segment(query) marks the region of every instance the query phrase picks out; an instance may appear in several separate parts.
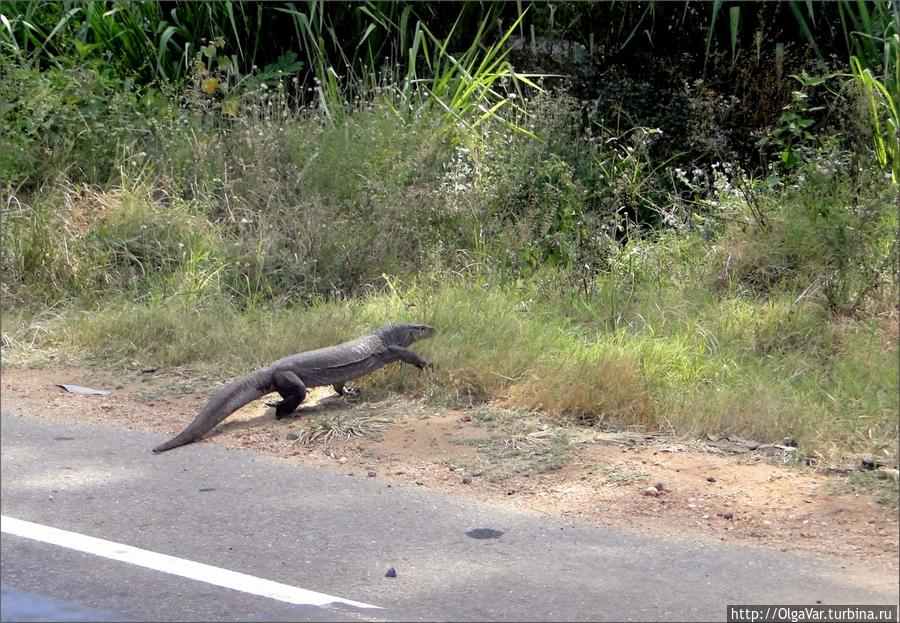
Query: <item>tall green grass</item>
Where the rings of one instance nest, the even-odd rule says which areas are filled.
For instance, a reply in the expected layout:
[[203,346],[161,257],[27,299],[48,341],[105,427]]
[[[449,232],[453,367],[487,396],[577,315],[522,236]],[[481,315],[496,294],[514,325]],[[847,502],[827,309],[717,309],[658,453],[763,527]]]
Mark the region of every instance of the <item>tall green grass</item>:
[[[467,276],[430,279],[425,275],[348,300],[323,300],[310,306],[238,312],[229,305],[188,305],[173,301],[144,304],[120,301],[89,313],[70,310],[49,323],[44,321],[33,348],[97,354],[108,364],[138,362],[165,367],[190,366],[220,376],[233,376],[287,354],[342,341],[392,321],[425,321],[437,327],[437,336],[416,346],[437,368],[424,376],[400,367],[390,367],[363,381],[364,386],[416,391],[441,402],[464,406],[494,400],[510,408],[537,409],[563,422],[672,431],[681,434],[735,434],[771,443],[794,437],[804,454],[833,461],[861,451],[897,453],[898,347],[894,336],[877,322],[848,325],[829,319],[819,307],[796,305],[790,297],[761,302],[670,282],[661,287],[645,281],[627,298],[610,286],[594,298],[554,296],[540,279],[511,284],[494,281],[477,283]],[[7,354],[21,352],[14,345],[29,335],[26,316],[13,316],[4,324]],[[613,322],[597,322],[612,305],[620,310]],[[615,274],[600,277],[619,286]],[[689,252],[703,253],[702,243]]]
[[885,76],[882,81],[870,67],[865,67],[857,56],[851,57],[850,63],[852,73],[863,94],[866,103],[872,130],[872,142],[877,161],[883,167],[889,170],[894,184],[900,184],[900,32],[896,32],[884,40],[885,60]]
[[[166,12],[160,2],[106,2],[100,1],[47,3],[16,0],[4,4],[0,21],[3,27],[0,43],[4,52],[20,60],[37,57],[57,66],[105,57],[109,64],[126,75],[146,80],[155,78],[174,81],[182,77],[192,58],[205,42],[219,36],[227,36],[243,61],[252,64],[257,46],[244,50],[242,30],[238,30],[237,15],[243,28],[250,29],[254,26],[249,4],[233,0],[205,3],[178,3]],[[257,11],[255,27],[260,27],[259,15]]]

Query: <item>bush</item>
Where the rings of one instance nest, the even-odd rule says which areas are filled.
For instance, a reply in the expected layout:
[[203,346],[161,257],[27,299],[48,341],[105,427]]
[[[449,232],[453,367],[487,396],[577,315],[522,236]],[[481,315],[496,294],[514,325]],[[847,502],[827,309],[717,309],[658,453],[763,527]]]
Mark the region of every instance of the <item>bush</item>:
[[175,110],[152,89],[138,90],[130,81],[106,76],[91,68],[51,68],[40,71],[29,65],[9,62],[5,65],[0,85],[0,125],[4,130],[0,135],[0,178],[9,189],[33,190],[62,171],[72,181],[104,184],[114,180],[126,147],[135,153],[149,149],[159,128],[172,122]]
[[738,203],[738,214],[732,214],[746,225],[729,224],[718,244],[717,261],[721,284],[754,295],[771,295],[787,291],[802,300],[820,301],[835,313],[856,312],[871,304],[883,310],[894,308],[898,283],[897,268],[898,187],[889,183],[879,171],[870,169],[854,172],[848,154],[831,149],[818,152],[786,186],[766,195],[757,194],[751,201],[762,207],[760,212],[752,215],[747,202]]

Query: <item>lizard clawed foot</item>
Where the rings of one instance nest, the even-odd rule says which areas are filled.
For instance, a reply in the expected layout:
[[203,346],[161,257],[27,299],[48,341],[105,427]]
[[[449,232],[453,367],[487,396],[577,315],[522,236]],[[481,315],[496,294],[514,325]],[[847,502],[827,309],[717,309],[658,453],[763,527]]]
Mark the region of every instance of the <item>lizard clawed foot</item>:
[[359,390],[354,388],[350,388],[346,387],[343,383],[333,385],[333,389],[334,389],[336,393],[345,398],[355,397],[359,395]]

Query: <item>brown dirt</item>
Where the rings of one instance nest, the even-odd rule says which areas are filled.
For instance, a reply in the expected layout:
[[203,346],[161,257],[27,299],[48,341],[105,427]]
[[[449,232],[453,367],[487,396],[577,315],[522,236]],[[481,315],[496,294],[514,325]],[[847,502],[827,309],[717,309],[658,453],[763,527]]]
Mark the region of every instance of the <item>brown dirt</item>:
[[[316,389],[301,411],[305,416],[278,421],[261,400],[251,404],[226,420],[204,441],[261,451],[292,463],[317,466],[365,477],[371,472],[386,482],[408,482],[485,502],[625,530],[691,540],[717,540],[826,555],[857,563],[874,564],[885,571],[898,569],[898,509],[877,502],[872,495],[846,492],[845,478],[791,465],[778,465],[762,456],[714,454],[692,442],[656,435],[631,437],[582,429],[567,429],[569,454],[562,467],[545,473],[527,467],[501,478],[497,448],[505,448],[495,420],[482,416],[490,411],[447,409],[404,398],[347,402],[326,389]],[[189,375],[143,373],[139,370],[116,371],[55,365],[41,369],[3,367],[2,400],[4,408],[18,408],[42,417],[100,421],[159,432],[160,442],[182,430],[193,418],[210,393],[209,385]],[[391,421],[378,435],[302,445],[287,435],[303,430],[311,418],[336,414],[369,415]],[[109,389],[113,394],[102,397],[70,394],[55,386],[59,382]],[[641,495],[644,490],[659,481],[666,491],[658,497]],[[494,434],[495,446],[476,447]]]

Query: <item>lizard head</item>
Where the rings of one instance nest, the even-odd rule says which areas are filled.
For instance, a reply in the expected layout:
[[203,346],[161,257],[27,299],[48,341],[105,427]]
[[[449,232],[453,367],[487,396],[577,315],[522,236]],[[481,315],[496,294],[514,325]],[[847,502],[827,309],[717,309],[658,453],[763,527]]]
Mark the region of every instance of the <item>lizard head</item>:
[[427,325],[413,324],[393,324],[384,328],[379,332],[386,343],[407,347],[418,340],[428,338],[434,335],[435,331],[433,327]]

